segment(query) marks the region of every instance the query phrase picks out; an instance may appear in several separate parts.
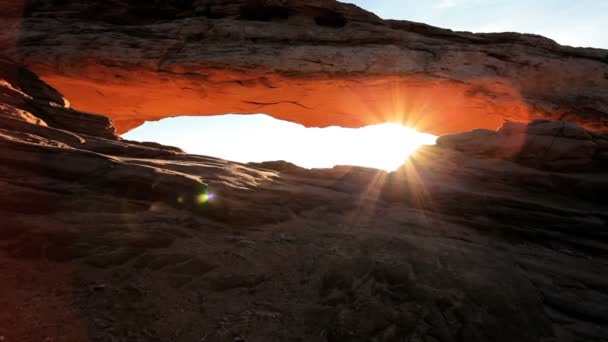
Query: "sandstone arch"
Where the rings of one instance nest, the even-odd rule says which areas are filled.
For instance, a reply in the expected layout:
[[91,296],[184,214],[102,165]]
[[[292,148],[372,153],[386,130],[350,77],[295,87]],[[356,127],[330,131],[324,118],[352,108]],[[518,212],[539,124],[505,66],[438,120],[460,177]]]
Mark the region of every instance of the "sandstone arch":
[[65,95],[76,109],[107,115],[114,120],[120,133],[146,122],[176,115],[203,115],[233,113],[265,113],[309,126],[341,125],[353,127],[385,121],[402,121],[421,130],[439,134],[481,127],[494,129],[506,120],[527,121],[534,118],[565,119],[595,130],[608,130],[608,50],[565,47],[543,37],[511,33],[477,34],[450,31],[412,22],[384,20],[355,6],[330,0],[223,1],[199,0],[186,1],[160,0],[149,6],[140,1],[29,0],[22,11],[13,10],[13,23],[0,39],[10,57],[22,62]]

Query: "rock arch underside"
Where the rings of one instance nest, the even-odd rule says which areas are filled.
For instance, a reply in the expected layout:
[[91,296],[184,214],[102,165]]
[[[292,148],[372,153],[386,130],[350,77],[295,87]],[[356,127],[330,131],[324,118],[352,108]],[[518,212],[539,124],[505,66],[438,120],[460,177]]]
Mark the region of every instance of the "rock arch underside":
[[[354,6],[333,1],[44,0],[0,1],[0,341],[159,341],[470,342],[605,342],[608,335],[608,67],[605,50],[564,47],[542,37],[512,33],[475,34],[445,30],[411,22],[385,20]],[[310,126],[355,126],[394,120],[440,135],[435,146],[423,146],[396,172],[348,166],[308,170],[283,161],[243,164],[189,153],[158,143],[126,141],[118,135],[146,121],[181,114],[200,115],[261,112]]]
[[108,115],[121,133],[150,120],[182,114],[199,115],[234,113],[263,113],[309,126],[335,125],[353,127],[388,121],[401,121],[425,131],[440,134],[479,128],[496,128],[506,120],[527,121],[538,118],[563,119],[597,130],[608,130],[608,50],[563,47],[544,37],[516,33],[476,34],[453,31],[407,21],[385,20],[353,5],[327,0],[304,1],[292,0],[244,0],[222,1],[203,0],[111,1],[67,1],[27,0],[13,2],[12,11],[16,15],[12,29],[0,33],[4,46],[14,45],[6,53],[26,65],[68,98],[75,109]]

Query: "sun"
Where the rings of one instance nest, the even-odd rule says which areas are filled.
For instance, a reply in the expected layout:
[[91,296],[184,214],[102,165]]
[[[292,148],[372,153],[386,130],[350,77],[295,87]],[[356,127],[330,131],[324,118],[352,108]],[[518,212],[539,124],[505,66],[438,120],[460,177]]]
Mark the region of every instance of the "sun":
[[351,161],[350,165],[366,166],[385,170],[390,172],[399,168],[407,159],[410,155],[423,145],[434,145],[436,141],[437,137],[433,135],[418,132],[414,129],[395,123],[385,123],[376,125],[368,126],[357,129],[353,133],[347,140],[350,140],[349,157]]
[[[123,137],[129,139],[143,141],[157,141],[164,144],[181,147],[188,153],[206,155],[244,163],[284,160],[305,168],[331,168],[337,165],[370,167],[389,171],[393,171],[400,167],[415,150],[422,145],[435,145],[436,136],[418,132],[414,129],[395,123],[385,123],[357,128],[332,127],[318,128],[309,128],[295,123],[278,120],[267,115],[227,115],[215,117],[182,117],[166,119],[158,122],[150,122]],[[200,198],[204,203],[208,199]]]

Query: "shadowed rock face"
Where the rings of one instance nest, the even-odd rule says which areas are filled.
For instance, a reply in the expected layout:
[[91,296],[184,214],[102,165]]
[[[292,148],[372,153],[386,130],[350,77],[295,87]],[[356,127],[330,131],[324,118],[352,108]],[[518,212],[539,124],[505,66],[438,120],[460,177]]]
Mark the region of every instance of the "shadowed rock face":
[[309,126],[337,125],[353,127],[388,121],[404,122],[422,131],[440,134],[479,128],[495,129],[506,120],[527,121],[538,118],[567,120],[586,128],[603,131],[608,130],[608,50],[563,47],[544,37],[512,33],[478,34],[450,31],[412,22],[384,20],[353,5],[328,0],[134,1],[29,0],[3,3],[0,43],[5,53],[24,63],[70,99],[74,108],[111,117],[121,133],[150,120],[181,114],[264,113]]
[[[482,130],[439,138],[439,145],[421,148],[397,173],[353,167],[307,170],[281,161],[246,165],[208,157],[188,155],[173,147],[120,140],[109,119],[65,108],[63,96],[24,68],[4,60],[0,64],[0,335],[7,341],[317,341],[321,342],[364,341],[603,341],[608,334],[608,261],[607,214],[608,168],[599,161],[606,153],[605,135],[565,122],[507,123],[498,131]],[[529,157],[546,148],[547,158],[532,164]],[[206,204],[199,195],[211,192],[217,196]]]
[[608,134],[602,134],[586,131],[575,124],[559,121],[536,120],[528,124],[524,123],[508,122],[495,131],[480,129],[469,132],[441,136],[437,141],[437,145],[444,147],[461,151],[471,155],[493,158],[514,160],[520,163],[539,168],[558,170],[606,169],[608,160]]

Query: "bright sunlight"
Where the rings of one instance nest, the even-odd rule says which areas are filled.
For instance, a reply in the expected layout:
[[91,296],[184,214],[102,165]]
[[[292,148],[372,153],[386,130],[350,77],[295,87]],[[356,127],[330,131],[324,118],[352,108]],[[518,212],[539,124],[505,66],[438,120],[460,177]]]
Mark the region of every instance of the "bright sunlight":
[[330,168],[337,165],[348,165],[369,167],[393,171],[403,164],[412,152],[422,145],[435,145],[436,136],[422,133],[394,123],[387,123],[355,129],[337,127],[319,128],[306,128],[299,124],[278,120],[266,115],[257,115],[227,115],[207,117],[180,117],[164,119],[158,122],[148,122],[136,129],[123,135],[125,139],[141,141],[152,141],[179,147],[188,153],[211,156],[243,163],[284,160],[305,168]]

